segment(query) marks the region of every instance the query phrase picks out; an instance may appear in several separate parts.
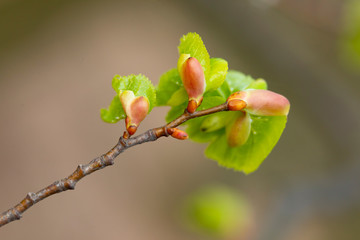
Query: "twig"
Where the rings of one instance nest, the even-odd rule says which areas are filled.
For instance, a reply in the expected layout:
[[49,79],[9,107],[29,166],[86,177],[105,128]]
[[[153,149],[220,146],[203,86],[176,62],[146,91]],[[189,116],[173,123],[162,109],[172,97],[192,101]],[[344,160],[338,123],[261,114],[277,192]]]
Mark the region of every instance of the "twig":
[[24,212],[32,206],[42,200],[54,194],[69,190],[74,190],[76,185],[79,180],[88,175],[107,166],[114,164],[114,159],[121,153],[127,149],[136,145],[151,141],[154,141],[163,136],[168,136],[167,129],[170,128],[174,128],[191,119],[219,112],[228,110],[227,103],[215,107],[200,111],[191,114],[186,111],[183,114],[173,121],[162,127],[151,129],[135,137],[129,138],[120,137],[118,143],[109,151],[105,154],[92,160],[92,161],[85,165],[80,164],[74,172],[66,178],[59,180],[35,193],[31,192],[27,194],[25,198],[19,203],[0,215],[0,227],[9,223],[15,220],[19,220]]

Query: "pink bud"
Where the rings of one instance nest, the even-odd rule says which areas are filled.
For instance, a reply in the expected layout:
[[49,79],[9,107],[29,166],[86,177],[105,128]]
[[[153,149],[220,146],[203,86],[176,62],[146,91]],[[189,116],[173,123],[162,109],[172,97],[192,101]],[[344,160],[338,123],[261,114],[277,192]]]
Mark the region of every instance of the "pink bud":
[[232,94],[229,98],[233,99],[237,99],[245,101],[247,106],[244,110],[252,114],[262,116],[282,116],[288,114],[290,108],[290,104],[288,100],[283,96],[274,92],[268,90],[248,89],[250,90],[240,91]]
[[234,147],[240,146],[246,143],[250,135],[251,125],[251,120],[249,114],[245,112],[239,112],[239,116],[235,119],[233,123],[228,125],[226,129],[227,141],[229,145],[229,146]]
[[126,128],[129,134],[132,135],[136,132],[137,128],[142,121],[144,120],[148,113],[150,105],[148,100],[145,96],[141,96],[135,97],[133,92],[127,90],[120,93],[120,100],[123,106],[126,116],[127,116],[125,120]]
[[204,72],[202,67],[200,63],[197,59],[193,57],[189,57],[184,61],[184,57],[190,56],[188,55],[182,54],[179,59],[178,65],[178,69],[185,89],[188,95],[189,99],[188,111],[191,113],[195,112],[195,111],[202,101],[203,96],[202,96],[205,90],[206,85]]

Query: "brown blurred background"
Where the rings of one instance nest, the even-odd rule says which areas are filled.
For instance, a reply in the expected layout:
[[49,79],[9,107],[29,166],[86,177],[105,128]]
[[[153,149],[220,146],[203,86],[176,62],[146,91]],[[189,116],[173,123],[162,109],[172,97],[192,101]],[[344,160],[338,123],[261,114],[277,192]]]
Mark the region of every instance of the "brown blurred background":
[[[351,12],[358,1],[330,0],[222,0],[169,1],[55,0],[2,0],[0,4],[0,191],[0,211],[5,211],[19,201],[30,191],[35,191],[71,173],[79,163],[85,163],[113,147],[124,128],[122,124],[104,124],[99,117],[99,109],[108,105],[114,94],[110,84],[114,74],[144,73],[156,84],[161,74],[176,65],[179,37],[193,30],[201,35],[211,56],[228,59],[229,67],[267,80],[270,88],[288,97],[292,105],[287,127],[279,143],[257,171],[249,176],[218,167],[216,163],[203,157],[204,145],[187,141],[181,142],[171,139],[164,139],[130,149],[120,156],[113,167],[102,170],[86,178],[77,185],[77,189],[53,196],[38,204],[25,213],[23,219],[0,228],[0,239],[89,239],[173,240],[182,239],[210,239],[205,235],[194,233],[185,227],[180,218],[183,199],[201,187],[218,183],[242,194],[251,208],[253,223],[252,229],[241,229],[252,233],[246,239],[240,232],[231,239],[274,240],[307,240],[334,239],[354,240],[360,238],[360,167],[359,156],[360,118],[359,108],[360,88],[359,61],[356,54],[356,36],[352,40]],[[154,109],[138,132],[163,124],[167,108]]]

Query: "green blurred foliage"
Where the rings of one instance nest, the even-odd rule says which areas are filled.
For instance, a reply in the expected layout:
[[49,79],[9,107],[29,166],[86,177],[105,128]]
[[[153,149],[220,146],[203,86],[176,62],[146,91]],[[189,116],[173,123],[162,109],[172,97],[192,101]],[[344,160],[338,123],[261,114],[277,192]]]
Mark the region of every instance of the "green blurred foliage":
[[343,13],[343,31],[341,37],[341,52],[344,62],[351,68],[360,73],[360,0],[348,0],[344,6]]
[[220,239],[241,234],[242,234],[242,231],[246,231],[252,218],[251,209],[245,197],[233,189],[222,185],[209,185],[211,186],[204,187],[186,197],[183,204],[182,213],[182,221],[187,228],[195,232]]

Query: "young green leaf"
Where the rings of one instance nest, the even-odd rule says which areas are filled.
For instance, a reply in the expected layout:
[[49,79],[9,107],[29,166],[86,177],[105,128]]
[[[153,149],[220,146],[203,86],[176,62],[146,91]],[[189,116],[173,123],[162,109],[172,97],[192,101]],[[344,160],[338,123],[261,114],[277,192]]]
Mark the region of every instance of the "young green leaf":
[[170,122],[177,118],[178,117],[182,114],[183,114],[185,109],[186,109],[187,103],[188,102],[185,102],[177,106],[171,108],[169,112],[167,114],[166,118],[166,122]]
[[[232,114],[229,112],[221,112],[213,115],[207,116],[200,118],[193,119],[187,122],[187,126],[186,131],[189,135],[190,139],[197,142],[207,142],[213,139],[222,134],[223,134],[223,129],[226,125],[227,120],[226,119]],[[224,99],[222,97],[216,96],[211,96],[204,98],[203,103],[200,105],[199,110],[202,110],[210,108],[221,104],[224,103]],[[219,124],[223,124],[223,126],[221,127],[217,127],[219,128],[214,131],[207,131],[207,129],[202,129],[202,125],[205,120],[211,118],[215,118],[213,117],[218,116],[221,120],[225,120],[222,122],[217,123]],[[216,131],[219,130],[221,131]]]
[[[202,130],[201,128],[203,123],[206,118],[198,118],[192,120],[191,124],[188,124],[188,128],[187,126],[186,131],[188,134],[190,139],[196,142],[204,143],[209,142],[215,140],[218,136],[223,134],[223,127],[214,131],[210,131]],[[214,116],[216,115],[215,113]]]
[[177,106],[183,103],[188,101],[188,96],[186,91],[185,88],[182,87],[177,90],[177,91],[173,93],[170,99],[168,100],[167,105],[170,106]]
[[205,77],[207,80],[209,75],[210,69],[210,58],[205,46],[200,36],[196,33],[187,33],[189,34],[183,36],[180,40],[180,45],[178,46],[179,54],[190,54],[191,57],[195,57],[200,63],[204,71]]
[[266,90],[267,88],[267,84],[265,80],[260,78],[256,80],[249,84],[246,88],[247,89],[255,89]]
[[214,90],[220,87],[223,83],[225,79],[228,69],[228,64],[226,60],[219,58],[211,58],[210,61],[210,75],[207,81],[206,82],[206,89],[207,91]]
[[238,147],[230,147],[227,142],[226,136],[225,134],[220,136],[207,147],[205,154],[207,157],[215,160],[222,166],[244,172],[248,174],[256,170],[271,151],[278,141],[285,127],[287,119],[286,116],[258,117],[251,114],[251,132],[249,138],[245,144]]
[[[183,88],[182,80],[181,79],[178,71],[177,68],[175,68],[170,70],[163,74],[160,78],[159,83],[156,89],[156,93],[157,103],[158,106],[163,106],[168,105],[168,102],[174,93],[180,89]],[[187,99],[187,96],[184,101],[184,103]]]
[[156,104],[156,93],[155,88],[150,80],[145,76],[141,74],[137,75],[131,75],[127,76],[123,76],[115,75],[112,82],[113,89],[115,90],[118,95],[120,91],[125,90],[129,90],[133,92],[135,96],[143,96],[147,97],[150,103],[150,107],[149,111],[153,110],[152,109]]
[[100,112],[102,120],[109,123],[115,123],[119,121],[120,119],[124,119],[126,117],[125,114],[124,110],[120,101],[119,97],[116,95],[113,99],[108,109],[101,109],[101,112]]
[[[209,142],[214,140],[220,136],[225,134],[225,128],[229,121],[235,113],[232,112],[219,112],[209,116],[194,119],[190,121],[187,125],[186,131],[188,134],[191,140],[202,143]],[[207,123],[210,122],[210,125]]]
[[101,109],[101,117],[105,122],[114,123],[126,117],[124,110],[119,98],[119,94],[121,91],[128,90],[133,92],[135,96],[143,96],[147,98],[150,104],[149,113],[156,104],[156,95],[155,88],[149,79],[143,75],[139,74],[140,75],[135,75],[123,76],[115,75],[112,81],[112,88],[116,91],[117,95],[115,96],[108,109]]
[[238,71],[230,70],[229,70],[226,77],[226,82],[228,83],[229,89],[231,93],[247,88],[250,84],[254,82],[254,79],[250,76],[248,76]]

